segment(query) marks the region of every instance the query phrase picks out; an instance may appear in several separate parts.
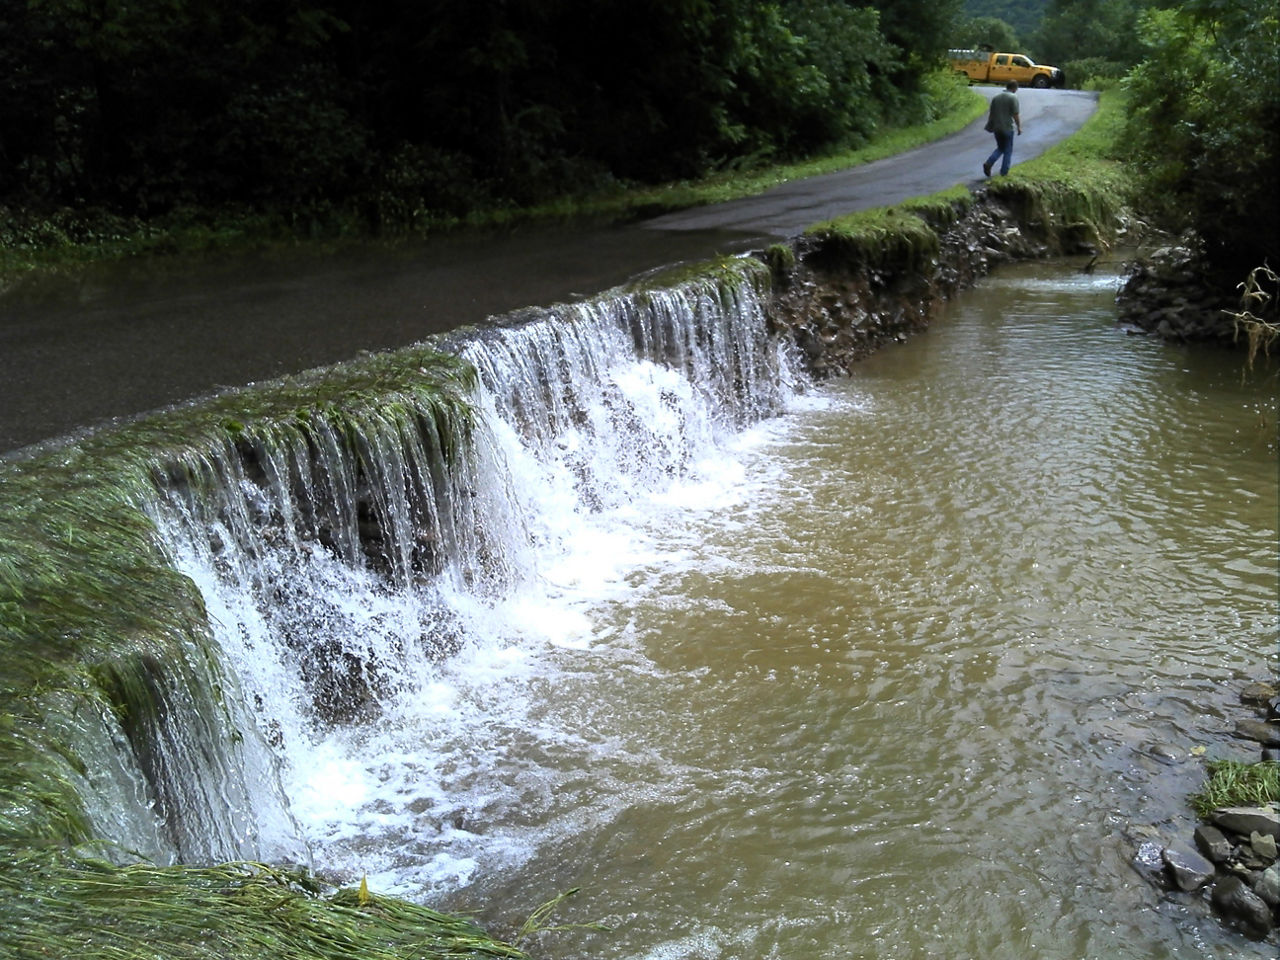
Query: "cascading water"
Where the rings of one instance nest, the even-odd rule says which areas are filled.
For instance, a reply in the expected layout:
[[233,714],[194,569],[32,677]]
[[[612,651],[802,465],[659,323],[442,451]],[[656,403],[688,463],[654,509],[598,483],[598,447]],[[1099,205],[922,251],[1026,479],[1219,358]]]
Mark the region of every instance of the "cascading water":
[[[545,842],[557,793],[597,788],[557,781],[542,755],[597,749],[540,714],[538,686],[552,681],[540,663],[546,650],[586,647],[591,635],[589,604],[625,589],[628,570],[645,558],[643,533],[684,490],[716,493],[725,444],[743,428],[781,410],[798,383],[780,343],[769,335],[759,296],[763,270],[745,259],[719,277],[530,313],[507,325],[449,337],[441,345],[463,357],[479,374],[465,414],[443,418],[396,397],[334,425],[248,427],[239,442],[202,452],[169,471],[165,494],[152,510],[177,567],[197,583],[245,713],[277,759],[284,806],[270,777],[256,776],[261,843],[271,853],[309,846],[318,868],[349,878],[366,872],[385,889],[421,894],[528,856],[533,844]],[[582,816],[608,817],[605,805],[587,803],[558,830],[579,831]]]

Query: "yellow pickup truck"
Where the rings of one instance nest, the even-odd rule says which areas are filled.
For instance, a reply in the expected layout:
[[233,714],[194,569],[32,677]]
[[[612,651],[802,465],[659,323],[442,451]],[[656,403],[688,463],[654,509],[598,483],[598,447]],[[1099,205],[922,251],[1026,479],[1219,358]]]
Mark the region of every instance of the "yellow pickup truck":
[[991,82],[1004,84],[1011,80],[1017,81],[1020,86],[1029,86],[1037,88],[1062,87],[1066,81],[1063,72],[1060,68],[1035,63],[1027,56],[1020,54],[971,50],[953,49],[948,52],[951,68],[968,78],[969,82]]

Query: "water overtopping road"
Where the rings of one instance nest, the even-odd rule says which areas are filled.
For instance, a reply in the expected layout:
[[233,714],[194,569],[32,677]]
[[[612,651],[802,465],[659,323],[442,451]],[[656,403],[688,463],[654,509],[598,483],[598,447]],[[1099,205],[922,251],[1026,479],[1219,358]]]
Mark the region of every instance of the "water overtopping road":
[[[783,184],[759,196],[665,216],[638,225],[574,230],[523,230],[499,236],[450,238],[392,252],[380,249],[295,260],[248,258],[177,277],[144,275],[133,269],[105,281],[85,281],[41,303],[0,304],[0,457],[20,448],[227,389],[345,360],[362,350],[391,349],[528,305],[544,305],[588,296],[661,266],[750,248],[801,232],[814,222],[981,180],[980,163],[992,145],[979,120],[959,133],[898,156],[839,173]],[[1027,90],[1021,95],[1026,134],[1015,145],[1015,162],[1026,161],[1077,130],[1096,107],[1093,93]]]

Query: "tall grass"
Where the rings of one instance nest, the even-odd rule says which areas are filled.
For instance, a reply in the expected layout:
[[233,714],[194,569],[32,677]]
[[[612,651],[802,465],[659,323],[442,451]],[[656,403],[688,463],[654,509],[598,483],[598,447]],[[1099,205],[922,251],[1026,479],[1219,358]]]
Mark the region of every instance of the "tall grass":
[[48,848],[15,853],[0,875],[0,953],[17,958],[55,957],[82,960],[361,960],[449,960],[456,958],[526,958],[525,952],[490,937],[469,921],[397,899],[370,894],[366,888],[340,890],[324,896],[309,874],[250,863],[232,863],[202,868],[154,866],[142,863],[124,867]]
[[1250,763],[1233,760],[1214,760],[1207,764],[1208,777],[1203,788],[1190,797],[1191,805],[1199,817],[1206,818],[1217,808],[1236,806],[1264,806],[1270,804],[1280,804],[1280,763],[1269,761]]

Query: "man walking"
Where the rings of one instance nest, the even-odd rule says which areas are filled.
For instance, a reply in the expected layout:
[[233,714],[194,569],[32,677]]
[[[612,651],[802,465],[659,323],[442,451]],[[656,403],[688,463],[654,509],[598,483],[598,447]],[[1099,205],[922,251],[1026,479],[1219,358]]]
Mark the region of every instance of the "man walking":
[[996,148],[983,165],[984,176],[990,177],[994,163],[999,158],[1003,157],[1000,174],[1007,175],[1011,165],[1015,126],[1018,136],[1022,133],[1018,99],[1016,93],[1018,86],[1017,82],[1011,80],[1006,85],[1005,90],[995,96],[991,102],[988,119],[985,129],[995,135]]

